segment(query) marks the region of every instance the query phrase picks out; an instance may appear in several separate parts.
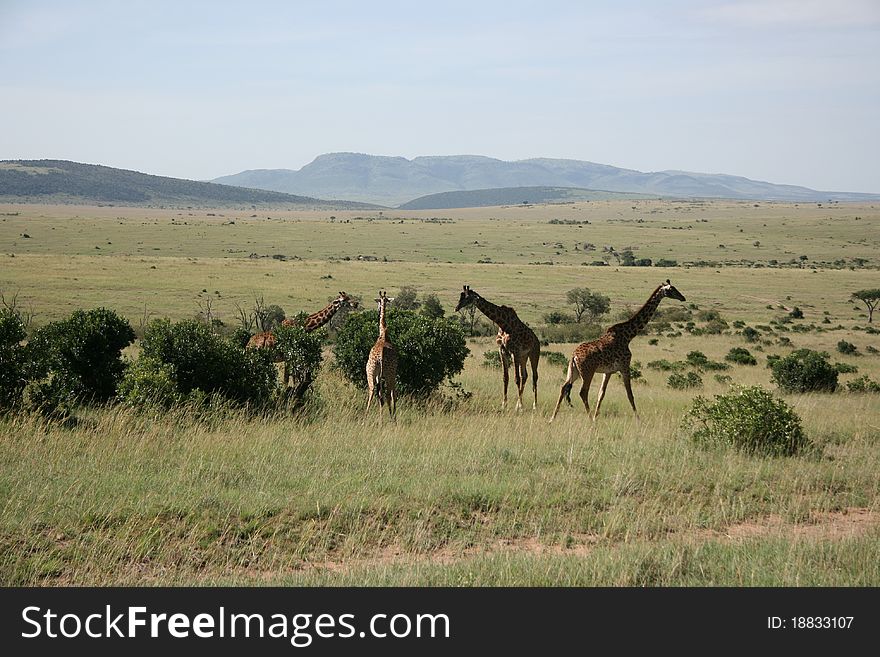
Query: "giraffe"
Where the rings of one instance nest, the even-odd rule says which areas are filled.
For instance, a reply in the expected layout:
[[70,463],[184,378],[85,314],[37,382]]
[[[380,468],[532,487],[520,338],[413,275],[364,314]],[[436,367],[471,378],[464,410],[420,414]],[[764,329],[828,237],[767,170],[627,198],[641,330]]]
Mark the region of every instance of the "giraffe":
[[369,392],[367,404],[368,412],[375,393],[378,397],[380,420],[382,416],[382,407],[386,400],[386,391],[389,412],[392,422],[396,418],[396,375],[398,363],[398,357],[396,349],[387,337],[386,314],[387,305],[392,302],[393,298],[387,297],[385,291],[380,290],[376,301],[378,305],[379,319],[379,332],[378,337],[370,352],[366,367],[366,373]]
[[628,398],[637,419],[638,415],[633,396],[630,377],[630,366],[632,355],[629,348],[629,342],[643,329],[654,314],[663,297],[668,297],[684,302],[685,298],[668,280],[657,287],[652,293],[645,304],[628,320],[611,326],[597,340],[580,344],[574,351],[570,360],[566,380],[563,385],[550,422],[555,419],[563,398],[571,405],[570,394],[574,382],[579,376],[582,380],[580,395],[589,415],[588,393],[593,376],[598,372],[604,374],[595,411],[591,419],[596,420],[611,375],[615,372],[620,372]]
[[[329,323],[335,314],[343,307],[354,309],[358,308],[358,303],[343,291],[340,291],[338,296],[325,307],[319,311],[307,317],[302,325],[306,332],[311,332]],[[251,337],[246,348],[255,348],[274,349],[276,342],[275,335],[270,331],[264,331]],[[299,325],[298,321],[291,319],[286,319],[281,322],[283,327]],[[283,374],[284,387],[288,386],[289,374],[285,363]],[[284,357],[276,352],[273,356],[275,363],[284,363]]]
[[540,344],[536,335],[517,315],[513,308],[493,304],[465,285],[456,308],[456,312],[470,305],[474,305],[500,328],[495,342],[499,347],[504,373],[504,391],[502,408],[506,406],[508,377],[507,365],[512,357],[518,397],[516,410],[522,409],[522,397],[528,377],[527,364],[531,362],[534,395],[533,410],[537,405],[538,364],[540,355]]

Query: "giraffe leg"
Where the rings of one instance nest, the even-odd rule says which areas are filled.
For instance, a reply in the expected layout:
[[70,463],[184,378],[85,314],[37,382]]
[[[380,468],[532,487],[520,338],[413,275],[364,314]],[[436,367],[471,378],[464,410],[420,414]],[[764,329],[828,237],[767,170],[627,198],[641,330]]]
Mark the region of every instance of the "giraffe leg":
[[517,389],[517,399],[516,410],[522,410],[522,391],[524,384],[522,380],[522,376],[524,369],[520,360],[520,356],[515,352],[513,357],[514,365],[515,382]]
[[598,398],[596,407],[593,416],[593,420],[595,421],[598,415],[600,407],[605,395],[606,391],[611,375],[610,373],[604,373]]
[[389,398],[388,403],[389,411],[392,423],[396,421],[396,388],[394,384],[390,384],[392,385],[388,385],[388,394]]
[[505,348],[501,347],[499,350],[503,372],[503,392],[502,409],[506,408],[509,382],[509,376],[510,358],[509,354]]
[[580,392],[580,396],[585,406],[588,416],[590,413],[588,398],[589,388],[595,372],[591,371],[586,373],[582,372],[581,374],[583,381]]
[[634,412],[636,419],[640,419],[636,407],[631,386],[629,364],[627,363],[625,367],[621,372],[621,374],[628,399]]
[[553,414],[549,422],[553,422],[557,414],[564,397],[571,407],[570,393],[573,383],[576,379],[580,377],[579,371],[575,365],[573,358],[569,363],[568,371],[566,379],[561,388],[559,398],[554,409]]
[[529,359],[531,363],[532,373],[532,384],[534,396],[533,406],[533,410],[536,410],[537,406],[537,395],[538,373],[538,364],[540,356],[540,350],[538,349],[531,353]]
[[368,414],[374,395],[374,380],[370,362],[368,361],[366,368],[366,375],[368,387],[368,398],[366,407],[366,411]]

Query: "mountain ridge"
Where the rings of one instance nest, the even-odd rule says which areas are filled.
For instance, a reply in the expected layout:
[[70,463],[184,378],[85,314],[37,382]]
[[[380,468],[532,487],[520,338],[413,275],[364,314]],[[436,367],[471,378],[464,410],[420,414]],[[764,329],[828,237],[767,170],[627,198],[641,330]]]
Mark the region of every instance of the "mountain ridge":
[[582,160],[554,158],[530,158],[511,162],[481,155],[421,156],[413,158],[346,152],[321,154],[299,169],[271,169],[249,170],[217,178],[211,181],[220,184],[243,184],[254,188],[398,206],[427,195],[445,192],[525,187],[560,187],[683,198],[722,198],[726,199],[803,202],[880,200],[880,194],[820,191],[797,185],[771,183],[728,174],[714,174],[676,170],[645,172]]
[[374,206],[350,201],[332,201],[262,189],[254,189],[148,174],[136,171],[70,161],[45,159],[41,160],[0,160],[0,202],[19,202],[102,203],[121,205],[169,205],[180,204],[204,206],[213,206],[229,204],[298,207],[330,207],[344,209],[360,209]]

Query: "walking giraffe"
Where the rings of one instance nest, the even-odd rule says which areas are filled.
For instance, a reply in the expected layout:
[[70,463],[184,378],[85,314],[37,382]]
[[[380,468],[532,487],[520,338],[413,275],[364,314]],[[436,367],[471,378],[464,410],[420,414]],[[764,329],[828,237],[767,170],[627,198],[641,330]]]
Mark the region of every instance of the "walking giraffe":
[[[358,308],[358,303],[343,291],[339,291],[339,296],[318,312],[310,315],[301,324],[306,332],[311,332],[329,323],[336,313],[343,307],[354,309]],[[264,331],[251,337],[246,348],[257,348],[274,349],[276,342],[275,334],[270,331]],[[286,319],[280,324],[284,327],[299,325],[298,321],[291,319]],[[283,376],[284,387],[288,386],[289,373],[285,362]],[[283,355],[275,352],[273,360],[277,363],[284,363]]]
[[386,312],[388,304],[394,300],[388,297],[385,292],[380,290],[377,300],[379,316],[379,332],[378,337],[370,352],[366,367],[366,373],[369,392],[367,407],[368,412],[375,393],[378,396],[380,420],[382,416],[382,407],[386,400],[386,392],[390,417],[394,422],[396,414],[396,375],[398,363],[398,356],[394,345],[388,340],[386,320]]
[[589,415],[588,392],[593,377],[596,372],[604,374],[593,418],[596,419],[611,375],[615,372],[620,372],[629,401],[637,418],[638,416],[631,387],[630,366],[632,355],[628,345],[632,340],[649,322],[662,299],[668,297],[682,301],[687,300],[668,280],[657,287],[643,306],[628,320],[609,327],[602,336],[593,341],[583,343],[576,347],[569,362],[567,377],[563,385],[550,422],[556,417],[563,398],[571,405],[570,393],[574,382],[579,376],[582,380],[581,398]]
[[504,374],[504,391],[502,408],[506,406],[508,377],[507,364],[512,357],[518,397],[516,408],[521,410],[523,393],[528,378],[527,363],[531,362],[534,395],[533,410],[537,406],[538,363],[540,356],[540,344],[536,335],[517,315],[513,308],[493,304],[465,285],[456,308],[456,312],[470,305],[474,305],[485,315],[499,326],[499,333],[496,339],[500,352]]

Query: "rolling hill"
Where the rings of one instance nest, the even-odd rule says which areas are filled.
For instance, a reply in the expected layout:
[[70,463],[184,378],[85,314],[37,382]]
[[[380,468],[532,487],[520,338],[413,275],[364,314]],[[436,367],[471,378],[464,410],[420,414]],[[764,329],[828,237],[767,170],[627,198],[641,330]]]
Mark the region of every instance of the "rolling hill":
[[577,160],[539,158],[510,162],[482,156],[469,155],[417,157],[411,160],[401,157],[376,156],[352,153],[333,153],[320,156],[299,170],[278,169],[252,170],[218,178],[212,182],[328,198],[337,198],[397,206],[422,196],[444,192],[519,187],[564,187],[682,198],[715,198],[803,202],[880,200],[880,195],[819,191],[799,186],[774,184],[726,174],[711,174],[677,171],[643,172]]
[[399,209],[417,210],[499,206],[523,204],[568,203],[577,201],[618,199],[627,198],[637,199],[656,198],[656,196],[618,192],[610,192],[564,187],[531,186],[443,192],[423,196],[400,205]]
[[185,205],[194,206],[257,205],[279,207],[330,207],[344,209],[360,209],[374,206],[348,201],[328,201],[285,193],[158,176],[127,170],[60,160],[0,160],[0,202],[93,203],[125,205]]

